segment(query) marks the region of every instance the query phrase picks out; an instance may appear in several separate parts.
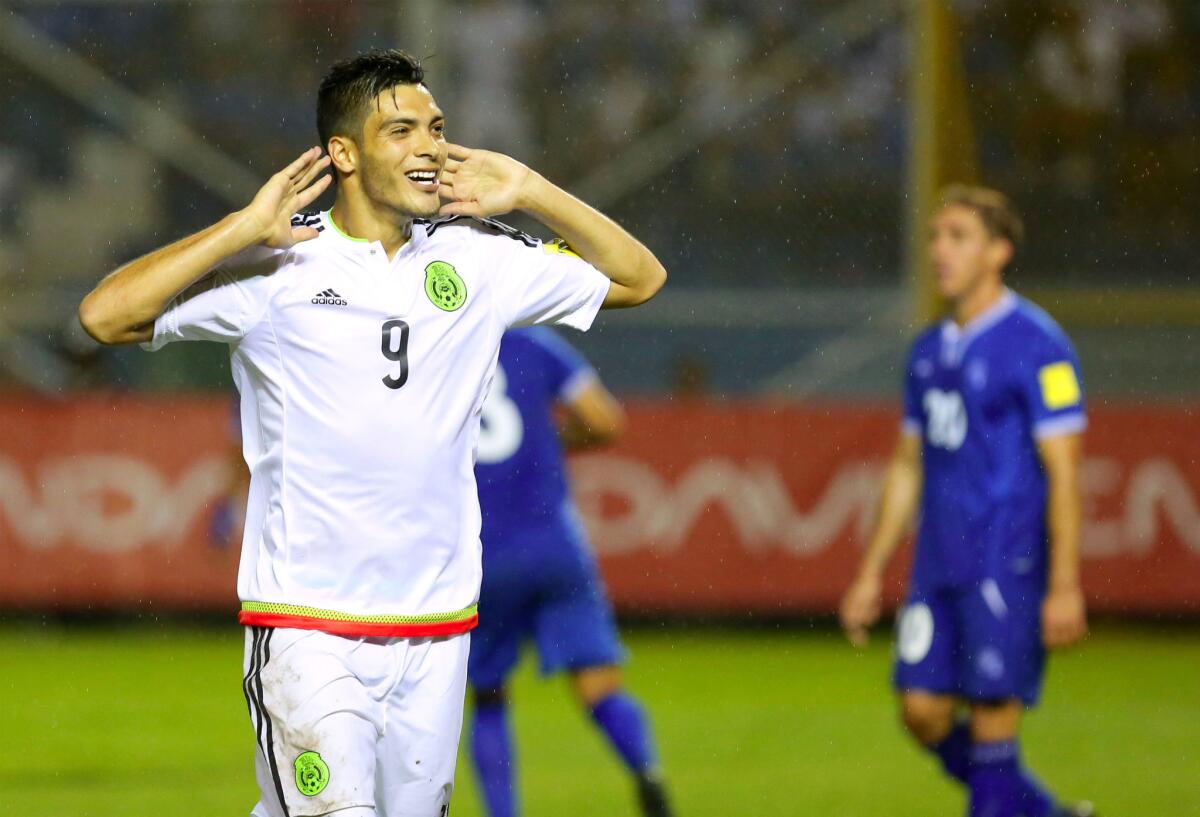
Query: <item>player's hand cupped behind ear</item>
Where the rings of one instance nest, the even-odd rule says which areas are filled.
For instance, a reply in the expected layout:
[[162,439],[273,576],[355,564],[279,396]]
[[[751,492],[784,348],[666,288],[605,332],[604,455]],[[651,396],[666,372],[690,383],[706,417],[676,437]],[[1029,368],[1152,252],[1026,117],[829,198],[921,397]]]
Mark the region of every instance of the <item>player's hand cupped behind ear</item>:
[[448,203],[441,207],[440,213],[446,215],[467,215],[479,217],[502,215],[520,207],[525,186],[536,176],[527,166],[505,155],[487,150],[471,149],[447,143],[447,160],[441,176],[439,192]]
[[317,147],[312,147],[285,168],[270,177],[243,212],[257,228],[257,243],[278,249],[287,249],[300,242],[316,238],[319,234],[314,227],[292,227],[291,217],[311,203],[326,190],[333,178],[329,175],[319,175],[330,165],[330,158]]

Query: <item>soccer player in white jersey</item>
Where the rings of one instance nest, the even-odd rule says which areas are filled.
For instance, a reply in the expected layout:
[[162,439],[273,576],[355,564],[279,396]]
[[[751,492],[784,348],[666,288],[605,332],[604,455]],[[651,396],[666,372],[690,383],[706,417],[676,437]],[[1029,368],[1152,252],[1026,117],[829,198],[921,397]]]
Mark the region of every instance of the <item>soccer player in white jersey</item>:
[[[258,742],[256,817],[295,817],[336,813],[341,817],[435,817],[448,811],[461,722],[468,646],[480,583],[480,517],[473,472],[480,411],[495,369],[501,336],[509,326],[542,323],[588,329],[598,309],[634,306],[651,298],[665,282],[665,271],[650,251],[619,226],[510,157],[446,143],[442,113],[426,85],[420,64],[402,51],[363,53],[331,68],[318,93],[317,120],[322,143],[270,178],[247,207],[190,236],[129,263],[107,276],[79,306],[82,325],[103,344],[141,343],[154,350],[176,340],[212,340],[230,345],[233,375],[240,393],[244,455],[252,473],[238,585],[247,637],[243,684]],[[578,256],[487,219],[514,210],[524,211],[570,244]],[[329,187],[331,164],[338,184],[333,208],[318,215],[296,215]]]

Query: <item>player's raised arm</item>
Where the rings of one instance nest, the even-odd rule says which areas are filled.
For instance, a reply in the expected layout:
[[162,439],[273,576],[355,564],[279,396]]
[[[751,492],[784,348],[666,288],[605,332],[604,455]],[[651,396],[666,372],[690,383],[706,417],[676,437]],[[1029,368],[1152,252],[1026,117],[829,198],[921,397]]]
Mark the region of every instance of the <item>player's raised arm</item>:
[[612,443],[621,436],[625,427],[625,414],[620,404],[598,379],[592,379],[564,404],[566,415],[560,429],[560,439],[565,447],[572,450],[582,450]]
[[443,214],[458,214],[485,217],[521,210],[539,221],[563,239],[582,257],[610,279],[612,283],[603,308],[629,307],[643,303],[655,295],[666,281],[666,270],[649,249],[609,218],[550,182],[523,164],[502,154],[447,144],[448,157],[439,190],[449,202],[440,209]]
[[148,341],[152,336],[154,322],[176,295],[223,261],[250,246],[261,244],[275,248],[285,248],[318,235],[312,227],[291,227],[291,216],[315,200],[330,184],[330,176],[319,176],[329,163],[318,148],[312,148],[268,180],[245,209],[233,213],[211,226],[126,264],[107,276],[81,302],[78,315],[83,328],[96,340],[105,344],[124,344]]
[[900,437],[888,468],[873,533],[855,579],[844,596],[839,610],[842,626],[851,642],[857,646],[865,645],[869,629],[880,616],[883,573],[891,557],[911,524],[922,488],[921,454],[921,438],[919,433],[904,432]]
[[1086,635],[1086,608],[1080,581],[1080,544],[1082,520],[1082,501],[1079,476],[1082,445],[1081,434],[1064,434],[1038,440],[1038,450],[1047,478],[1047,525],[1049,533],[1049,572],[1047,593],[1042,610],[1044,644],[1051,648],[1068,646]]

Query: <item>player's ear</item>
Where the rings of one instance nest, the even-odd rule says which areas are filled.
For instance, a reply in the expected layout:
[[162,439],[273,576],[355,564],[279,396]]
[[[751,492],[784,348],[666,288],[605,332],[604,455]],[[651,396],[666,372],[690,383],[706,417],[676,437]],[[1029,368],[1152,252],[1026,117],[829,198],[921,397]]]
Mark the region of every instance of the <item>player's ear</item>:
[[356,169],[359,159],[357,146],[352,139],[344,136],[335,135],[330,138],[327,148],[328,154],[335,169],[343,175],[350,175]]
[[989,252],[992,256],[994,265],[1001,270],[1007,269],[1015,254],[1015,248],[1011,241],[1005,238],[998,237],[992,239],[990,242]]

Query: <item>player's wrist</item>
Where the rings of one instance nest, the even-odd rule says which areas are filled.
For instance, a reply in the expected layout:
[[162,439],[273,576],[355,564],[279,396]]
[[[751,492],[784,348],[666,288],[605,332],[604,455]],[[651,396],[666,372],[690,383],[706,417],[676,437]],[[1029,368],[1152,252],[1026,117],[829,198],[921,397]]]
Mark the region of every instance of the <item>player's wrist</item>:
[[553,195],[557,188],[543,176],[532,169],[525,167],[526,174],[519,184],[514,208],[537,218],[553,209],[552,201]]
[[264,224],[262,218],[256,214],[249,208],[244,208],[229,214],[222,222],[226,228],[230,243],[235,246],[234,252],[259,244],[265,243],[270,237],[272,225],[268,222]]

